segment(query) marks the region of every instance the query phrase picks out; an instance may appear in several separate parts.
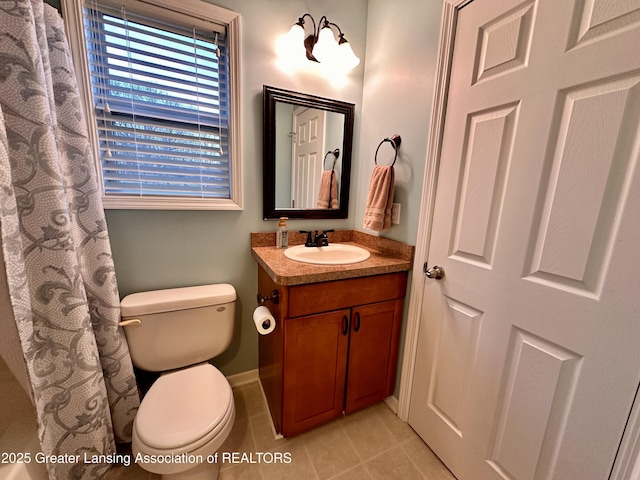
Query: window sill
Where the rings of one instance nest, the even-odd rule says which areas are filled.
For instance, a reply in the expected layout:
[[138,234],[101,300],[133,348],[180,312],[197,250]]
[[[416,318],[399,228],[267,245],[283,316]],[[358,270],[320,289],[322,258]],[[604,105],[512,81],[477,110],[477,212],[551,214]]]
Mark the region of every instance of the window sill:
[[109,197],[103,196],[102,199],[104,209],[123,209],[146,210],[216,210],[239,211],[243,210],[242,204],[232,200],[222,199],[161,198],[121,197]]

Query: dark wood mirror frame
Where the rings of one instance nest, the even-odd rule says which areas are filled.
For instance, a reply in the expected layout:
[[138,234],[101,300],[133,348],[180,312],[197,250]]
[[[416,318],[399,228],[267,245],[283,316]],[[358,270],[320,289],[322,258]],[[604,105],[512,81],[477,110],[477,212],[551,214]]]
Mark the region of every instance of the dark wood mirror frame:
[[[355,104],[267,86],[263,86],[263,220],[285,217],[293,219],[339,219],[348,218],[351,162],[355,109]],[[275,209],[276,197],[276,155],[275,134],[276,102],[281,102],[339,113],[345,115],[342,151],[342,176],[339,191],[339,208],[334,210],[324,209]]]

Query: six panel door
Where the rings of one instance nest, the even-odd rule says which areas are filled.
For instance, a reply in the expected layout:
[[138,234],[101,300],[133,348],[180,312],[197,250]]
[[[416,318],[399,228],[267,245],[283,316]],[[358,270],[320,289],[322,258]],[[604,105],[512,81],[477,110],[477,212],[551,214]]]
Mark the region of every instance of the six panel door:
[[640,149],[640,11],[639,1],[475,0],[461,8],[457,18],[428,263],[442,265],[447,275],[441,280],[425,280],[409,422],[460,480],[603,480],[609,475],[640,379],[640,294],[640,189],[637,166]]

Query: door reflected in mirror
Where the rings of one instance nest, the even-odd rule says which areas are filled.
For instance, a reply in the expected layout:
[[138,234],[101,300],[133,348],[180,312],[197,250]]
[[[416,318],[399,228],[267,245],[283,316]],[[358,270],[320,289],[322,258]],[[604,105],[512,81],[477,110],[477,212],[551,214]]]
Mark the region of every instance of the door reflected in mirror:
[[353,104],[265,86],[263,92],[264,116],[264,171],[263,210],[265,219],[286,216],[293,218],[347,218],[354,110]]
[[[339,207],[339,192],[337,187],[342,177],[342,154],[344,130],[344,114],[320,109],[278,102],[276,106],[276,148],[275,165],[276,171],[275,186],[276,192],[275,209],[310,209],[323,208],[334,209]],[[325,171],[334,176],[327,192],[321,192],[322,176],[326,176]],[[326,206],[318,198],[328,198]],[[336,188],[331,189],[332,182]]]

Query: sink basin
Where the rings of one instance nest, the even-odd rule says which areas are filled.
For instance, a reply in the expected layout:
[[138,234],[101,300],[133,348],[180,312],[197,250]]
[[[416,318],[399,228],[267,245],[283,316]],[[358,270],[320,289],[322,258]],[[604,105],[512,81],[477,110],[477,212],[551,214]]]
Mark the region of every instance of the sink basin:
[[288,248],[284,251],[284,255],[288,258],[295,261],[306,263],[324,265],[338,265],[358,263],[367,260],[370,256],[370,252],[365,249],[353,245],[343,244],[330,244],[329,246],[319,247],[307,247],[300,245]]

